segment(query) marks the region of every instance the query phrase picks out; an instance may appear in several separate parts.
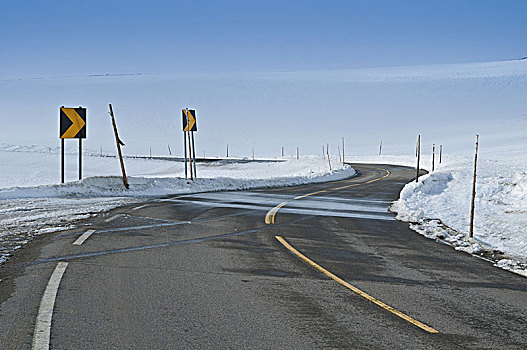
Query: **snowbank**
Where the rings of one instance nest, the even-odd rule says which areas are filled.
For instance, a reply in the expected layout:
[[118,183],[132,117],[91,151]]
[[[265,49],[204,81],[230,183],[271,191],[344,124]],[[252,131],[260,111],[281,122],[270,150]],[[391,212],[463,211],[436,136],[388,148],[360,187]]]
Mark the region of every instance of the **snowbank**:
[[413,223],[410,227],[429,238],[444,240],[459,250],[492,258],[499,267],[506,268],[526,275],[527,251],[527,173],[522,162],[502,160],[481,160],[478,164],[478,174],[476,190],[474,231],[474,239],[468,239],[472,183],[473,161],[472,157],[455,157],[438,167],[435,172],[421,177],[418,183],[412,182],[406,185],[401,192],[399,201],[395,202],[391,209],[396,212],[399,220]]
[[[75,220],[87,218],[94,214],[139,200],[139,198],[196,192],[249,189],[250,188],[286,186],[338,180],[354,176],[355,170],[348,166],[329,171],[327,161],[317,157],[304,157],[299,160],[288,160],[280,162],[246,163],[229,163],[219,162],[198,164],[197,171],[199,178],[194,181],[185,179],[183,164],[178,162],[144,159],[126,159],[126,163],[129,173],[134,175],[128,178],[130,189],[124,189],[121,177],[116,176],[120,170],[117,160],[113,158],[86,156],[84,173],[90,176],[80,181],[74,181],[56,185],[58,156],[54,150],[40,147],[4,147],[4,151],[0,151],[0,263],[15,250],[37,235],[70,228]],[[73,166],[68,172],[75,174],[75,154],[67,159]],[[106,176],[92,176],[99,173]]]
[[[259,163],[252,165],[256,168],[252,174],[240,172],[238,177],[197,178],[193,180],[177,177],[128,177],[130,187],[129,191],[124,188],[121,177],[113,176],[90,177],[85,179],[64,184],[46,185],[31,187],[16,187],[0,189],[0,199],[32,198],[73,197],[81,198],[92,197],[135,197],[158,196],[209,191],[236,190],[264,187],[271,187],[288,186],[319,182],[334,181],[352,177],[355,173],[354,168],[348,167],[324,173],[314,171],[308,167],[304,168],[307,175],[301,175],[291,171],[290,162],[272,163],[263,165],[278,172],[283,166],[282,173],[274,177],[266,176],[270,173],[258,173],[257,169],[262,168]],[[249,170],[251,166],[245,165],[244,169]],[[261,178],[254,177],[258,174]]]

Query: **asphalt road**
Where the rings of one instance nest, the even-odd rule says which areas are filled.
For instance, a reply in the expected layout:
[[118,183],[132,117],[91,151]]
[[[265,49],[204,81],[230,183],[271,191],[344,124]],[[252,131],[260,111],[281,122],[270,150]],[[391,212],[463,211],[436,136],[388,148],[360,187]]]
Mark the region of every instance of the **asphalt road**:
[[[410,230],[407,224],[396,221],[386,207],[396,199],[402,187],[415,176],[413,169],[384,165],[354,165],[360,175],[349,180],[276,189],[196,194],[157,199],[112,211],[80,223],[75,230],[41,236],[21,250],[0,269],[0,349],[46,348],[47,341],[52,349],[144,349],[267,348],[307,349],[314,348],[379,349],[527,349],[527,279],[494,267],[488,262],[425,238]],[[46,326],[50,331],[50,339],[46,338]]]

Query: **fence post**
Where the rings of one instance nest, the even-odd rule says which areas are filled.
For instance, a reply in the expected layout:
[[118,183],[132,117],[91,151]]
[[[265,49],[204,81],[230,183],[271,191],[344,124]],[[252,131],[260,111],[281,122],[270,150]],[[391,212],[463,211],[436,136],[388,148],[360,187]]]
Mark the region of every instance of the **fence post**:
[[418,139],[416,151],[417,160],[417,164],[416,171],[417,169],[416,178],[416,182],[418,182],[420,167],[420,156],[421,142],[420,135],[418,135]]
[[479,140],[479,136],[477,133],[476,138],[475,156],[474,161],[473,181],[472,192],[471,207],[470,220],[470,224],[469,237],[473,239],[473,232],[474,216],[475,206],[476,184],[476,176],[477,164],[478,146]]

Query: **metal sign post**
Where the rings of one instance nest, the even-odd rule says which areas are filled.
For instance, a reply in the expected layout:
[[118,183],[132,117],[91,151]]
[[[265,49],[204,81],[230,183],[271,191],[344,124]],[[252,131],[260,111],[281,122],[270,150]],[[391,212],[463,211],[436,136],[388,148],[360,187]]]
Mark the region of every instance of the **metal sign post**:
[[79,138],[79,168],[78,179],[81,180],[82,178],[82,138]]
[[86,108],[81,107],[75,108],[66,108],[62,105],[59,110],[60,128],[59,133],[59,137],[61,140],[61,183],[65,183],[65,143],[64,139],[69,138],[75,138],[79,139],[79,166],[78,179],[82,180],[82,139],[86,137]]
[[194,131],[191,131],[191,137],[192,147],[193,165],[194,177],[197,178],[196,163],[196,156],[195,158],[196,153],[195,148],[194,135]]
[[194,132],[197,131],[196,114],[195,110],[191,110],[187,108],[182,110],[182,115],[184,138],[185,160],[185,176],[187,179],[187,140],[188,142],[188,154],[190,177],[192,181],[196,175],[196,162],[195,151],[194,136]]
[[63,138],[61,140],[61,183],[64,183],[65,181],[65,142]]

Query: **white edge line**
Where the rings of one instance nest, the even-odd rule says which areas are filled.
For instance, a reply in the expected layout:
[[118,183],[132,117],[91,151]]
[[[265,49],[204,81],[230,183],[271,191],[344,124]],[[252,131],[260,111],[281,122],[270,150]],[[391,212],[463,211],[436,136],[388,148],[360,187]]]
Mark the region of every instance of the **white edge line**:
[[36,320],[32,346],[32,350],[49,350],[51,324],[52,316],[56,297],[60,282],[68,264],[67,262],[59,262],[50,278],[41,300],[39,311]]
[[74,245],[81,245],[96,231],[94,230],[88,230],[79,237],[78,238],[73,244]]

